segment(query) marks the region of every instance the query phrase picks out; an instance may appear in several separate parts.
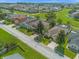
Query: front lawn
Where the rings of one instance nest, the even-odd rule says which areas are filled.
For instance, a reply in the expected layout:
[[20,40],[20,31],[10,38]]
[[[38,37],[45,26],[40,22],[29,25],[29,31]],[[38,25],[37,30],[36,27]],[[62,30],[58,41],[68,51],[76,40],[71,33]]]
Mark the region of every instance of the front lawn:
[[60,45],[57,47],[56,47],[55,51],[57,51],[59,55],[63,55],[64,56],[65,55],[70,58],[73,59],[76,57],[76,53],[75,53],[67,48],[68,42],[68,37],[65,37],[65,43],[61,45]]
[[50,39],[44,38],[42,38],[41,41],[41,43],[45,44],[46,45],[47,45],[51,42]]
[[[15,37],[11,35],[5,31],[1,29],[0,30],[0,42],[8,43],[15,42],[25,51],[23,52],[17,48],[17,49],[11,51],[6,54],[2,55],[5,56],[7,56],[11,54],[18,53],[16,52],[21,53],[21,56],[22,54],[25,59],[47,59],[47,58],[36,51],[21,41]],[[2,57],[1,55],[0,57]]]
[[75,53],[68,49],[65,49],[65,53],[64,54],[72,59],[74,59],[76,57],[76,53]]
[[18,30],[29,36],[33,35],[33,32],[31,31],[26,30],[28,29],[22,28],[18,28]]
[[58,46],[58,48],[57,46],[55,50],[56,52],[57,53],[62,56],[66,55],[68,57],[71,59],[74,59],[76,57],[76,53],[75,53],[70,50],[66,48],[61,47],[63,46]]
[[2,22],[7,25],[13,24],[13,22],[11,20],[7,19],[4,20],[6,21]]

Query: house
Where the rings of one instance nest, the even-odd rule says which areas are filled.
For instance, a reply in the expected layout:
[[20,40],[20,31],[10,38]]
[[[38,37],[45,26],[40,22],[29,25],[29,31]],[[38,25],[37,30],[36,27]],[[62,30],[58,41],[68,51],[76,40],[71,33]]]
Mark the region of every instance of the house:
[[[39,20],[32,19],[28,19],[24,22],[20,24],[23,25],[25,27],[29,28],[33,28],[33,29],[37,28],[37,26],[39,22]],[[45,29],[48,30],[49,28],[49,23],[48,23],[44,21],[42,21],[42,25],[43,24]]]
[[25,21],[20,23],[19,26],[26,28],[30,28],[28,29],[33,28],[29,23],[36,21],[34,17],[28,16],[27,15],[27,20],[25,20]]
[[62,29],[63,31],[64,29],[65,33],[69,33],[68,32],[67,26],[63,25],[57,25],[55,26],[49,30],[48,31],[46,34],[50,37],[54,39],[54,41],[56,41],[56,37],[57,39],[58,34]]
[[7,18],[13,21],[16,25],[20,23],[25,21],[27,18],[27,16],[19,14],[7,14],[6,18]]
[[27,18],[27,16],[18,14],[19,15],[14,15],[12,18],[14,23],[17,24],[18,24],[25,21]]
[[54,11],[58,11],[62,9],[60,6],[51,6],[50,8],[51,12],[53,10]]
[[[19,25],[23,27],[28,28],[34,29],[38,27],[37,26],[40,20],[36,20],[36,18],[31,16],[27,16],[27,18],[23,23],[22,21]],[[42,23],[46,29],[49,29],[49,23],[45,21],[42,21]]]
[[[28,24],[35,28],[37,28],[37,26],[39,22],[39,20],[35,20],[37,21],[33,21]],[[42,21],[42,25],[43,24],[45,29],[49,29],[49,23],[48,23],[44,21]]]
[[79,52],[79,31],[74,32],[72,31],[69,37],[69,41],[68,48],[75,52]]

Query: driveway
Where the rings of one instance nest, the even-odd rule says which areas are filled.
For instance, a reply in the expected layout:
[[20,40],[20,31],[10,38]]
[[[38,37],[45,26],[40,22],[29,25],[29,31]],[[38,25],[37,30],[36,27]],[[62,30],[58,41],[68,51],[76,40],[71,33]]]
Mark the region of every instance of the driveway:
[[79,59],[79,54],[77,54],[77,57],[76,55],[75,59]]
[[56,49],[54,48],[58,46],[59,45],[54,42],[52,42],[47,45],[47,46],[53,50]]

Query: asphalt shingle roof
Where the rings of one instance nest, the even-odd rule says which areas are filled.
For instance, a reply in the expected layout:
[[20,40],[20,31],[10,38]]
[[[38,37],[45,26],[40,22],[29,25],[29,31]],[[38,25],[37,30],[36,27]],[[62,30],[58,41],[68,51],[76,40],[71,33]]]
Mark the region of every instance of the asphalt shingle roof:
[[78,45],[79,47],[79,31],[75,32],[77,33],[71,33],[69,37],[70,42],[69,43],[69,44],[73,44],[71,43]]

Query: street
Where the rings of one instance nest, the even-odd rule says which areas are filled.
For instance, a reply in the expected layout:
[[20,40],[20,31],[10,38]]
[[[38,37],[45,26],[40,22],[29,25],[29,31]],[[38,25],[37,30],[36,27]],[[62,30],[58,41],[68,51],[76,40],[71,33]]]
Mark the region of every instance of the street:
[[66,57],[62,57],[57,54],[53,51],[50,50],[38,43],[33,40],[31,40],[33,39],[28,36],[17,30],[7,26],[7,25],[0,24],[0,28],[4,29],[6,31],[19,39],[25,43],[29,46],[31,47],[40,53],[45,56],[49,59],[69,59],[69,58],[65,56]]

